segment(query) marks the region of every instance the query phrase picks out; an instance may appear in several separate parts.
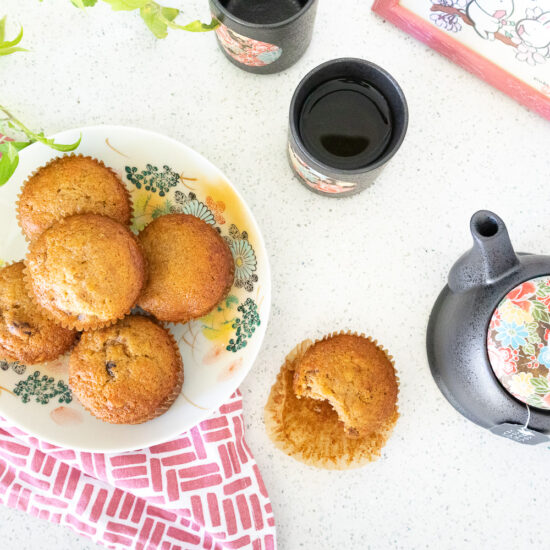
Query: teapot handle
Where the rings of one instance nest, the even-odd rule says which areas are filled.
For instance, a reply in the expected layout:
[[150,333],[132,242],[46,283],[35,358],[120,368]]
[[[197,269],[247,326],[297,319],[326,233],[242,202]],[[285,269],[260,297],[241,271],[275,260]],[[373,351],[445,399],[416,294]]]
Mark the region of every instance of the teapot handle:
[[449,273],[448,283],[451,290],[455,292],[463,292],[475,287],[489,285],[508,275],[519,266],[519,260],[513,248],[505,225],[501,218],[491,211],[485,210],[480,210],[473,215],[470,222],[470,228],[474,243],[473,247],[456,262]]

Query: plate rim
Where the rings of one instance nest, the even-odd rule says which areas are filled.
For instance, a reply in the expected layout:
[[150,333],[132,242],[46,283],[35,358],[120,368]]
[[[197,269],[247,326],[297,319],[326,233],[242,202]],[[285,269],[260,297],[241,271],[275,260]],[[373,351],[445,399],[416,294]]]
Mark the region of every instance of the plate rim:
[[[83,138],[86,131],[106,131],[110,130],[138,132],[156,139],[166,140],[207,164],[225,181],[236,195],[251,221],[258,238],[258,244],[265,258],[266,278],[268,282],[265,297],[266,303],[265,324],[259,335],[260,339],[258,349],[252,359],[248,369],[242,369],[235,378],[236,385],[230,392],[224,392],[224,397],[217,406],[209,408],[202,408],[197,421],[183,430],[179,430],[172,435],[167,437],[163,436],[157,439],[152,439],[142,446],[118,446],[98,448],[78,445],[69,447],[55,438],[45,437],[36,433],[31,432],[10,415],[6,415],[2,410],[1,415],[16,427],[29,435],[47,443],[79,452],[88,452],[110,454],[129,452],[146,448],[163,443],[188,431],[209,417],[226,402],[233,393],[237,392],[245,379],[251,372],[261,352],[271,317],[272,301],[272,281],[270,260],[264,237],[254,214],[239,190],[220,168],[206,157],[189,146],[170,136],[140,127],[108,124],[99,124],[68,129],[57,132],[48,137],[58,140],[68,133],[80,132]],[[20,156],[27,157],[34,149],[46,147],[39,142],[35,142],[20,152]],[[51,149],[57,154],[52,156],[51,159],[68,155]],[[79,152],[77,147],[74,153]]]

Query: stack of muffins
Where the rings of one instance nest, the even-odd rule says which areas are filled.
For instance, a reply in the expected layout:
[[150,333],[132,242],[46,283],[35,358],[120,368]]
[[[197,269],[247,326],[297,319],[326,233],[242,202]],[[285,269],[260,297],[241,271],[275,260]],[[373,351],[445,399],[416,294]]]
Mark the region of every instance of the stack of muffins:
[[[160,322],[184,323],[207,314],[226,297],[233,283],[234,265],[230,249],[219,233],[206,223],[192,215],[172,214],[155,219],[136,236],[128,229],[132,216],[132,205],[128,191],[118,176],[101,162],[89,157],[71,155],[55,159],[31,175],[23,186],[17,207],[19,225],[30,244],[26,259],[0,269],[0,359],[36,363],[51,360],[70,350],[69,385],[83,406],[95,416],[109,423],[134,424],[145,422],[165,412],[179,395],[183,381],[183,366],[178,347],[172,335]],[[145,314],[131,314],[133,307],[138,305]]]

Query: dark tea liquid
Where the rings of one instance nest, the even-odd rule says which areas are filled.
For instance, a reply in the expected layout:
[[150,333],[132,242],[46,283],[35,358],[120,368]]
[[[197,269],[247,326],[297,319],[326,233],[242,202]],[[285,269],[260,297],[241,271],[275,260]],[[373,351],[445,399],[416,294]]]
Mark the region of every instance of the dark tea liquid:
[[245,21],[260,24],[267,24],[281,22],[291,17],[300,11],[308,0],[226,0],[221,3],[231,14]]
[[372,85],[364,81],[341,78],[324,82],[306,98],[300,116],[299,129],[302,140],[307,149],[317,160],[338,169],[359,169],[367,166],[380,157],[388,145],[392,132],[392,118],[388,103],[382,94]]

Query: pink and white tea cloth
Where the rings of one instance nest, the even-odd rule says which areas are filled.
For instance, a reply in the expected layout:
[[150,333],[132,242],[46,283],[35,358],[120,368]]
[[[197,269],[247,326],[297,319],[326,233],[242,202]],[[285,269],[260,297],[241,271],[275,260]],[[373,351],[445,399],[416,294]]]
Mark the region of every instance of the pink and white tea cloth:
[[173,550],[201,549],[214,550],[230,549],[275,550],[275,525],[269,498],[257,465],[245,441],[241,394],[237,392],[210,418],[173,440],[133,452],[110,454],[80,452],[54,446],[29,435],[0,417],[0,503],[68,527],[110,548],[123,548]]

